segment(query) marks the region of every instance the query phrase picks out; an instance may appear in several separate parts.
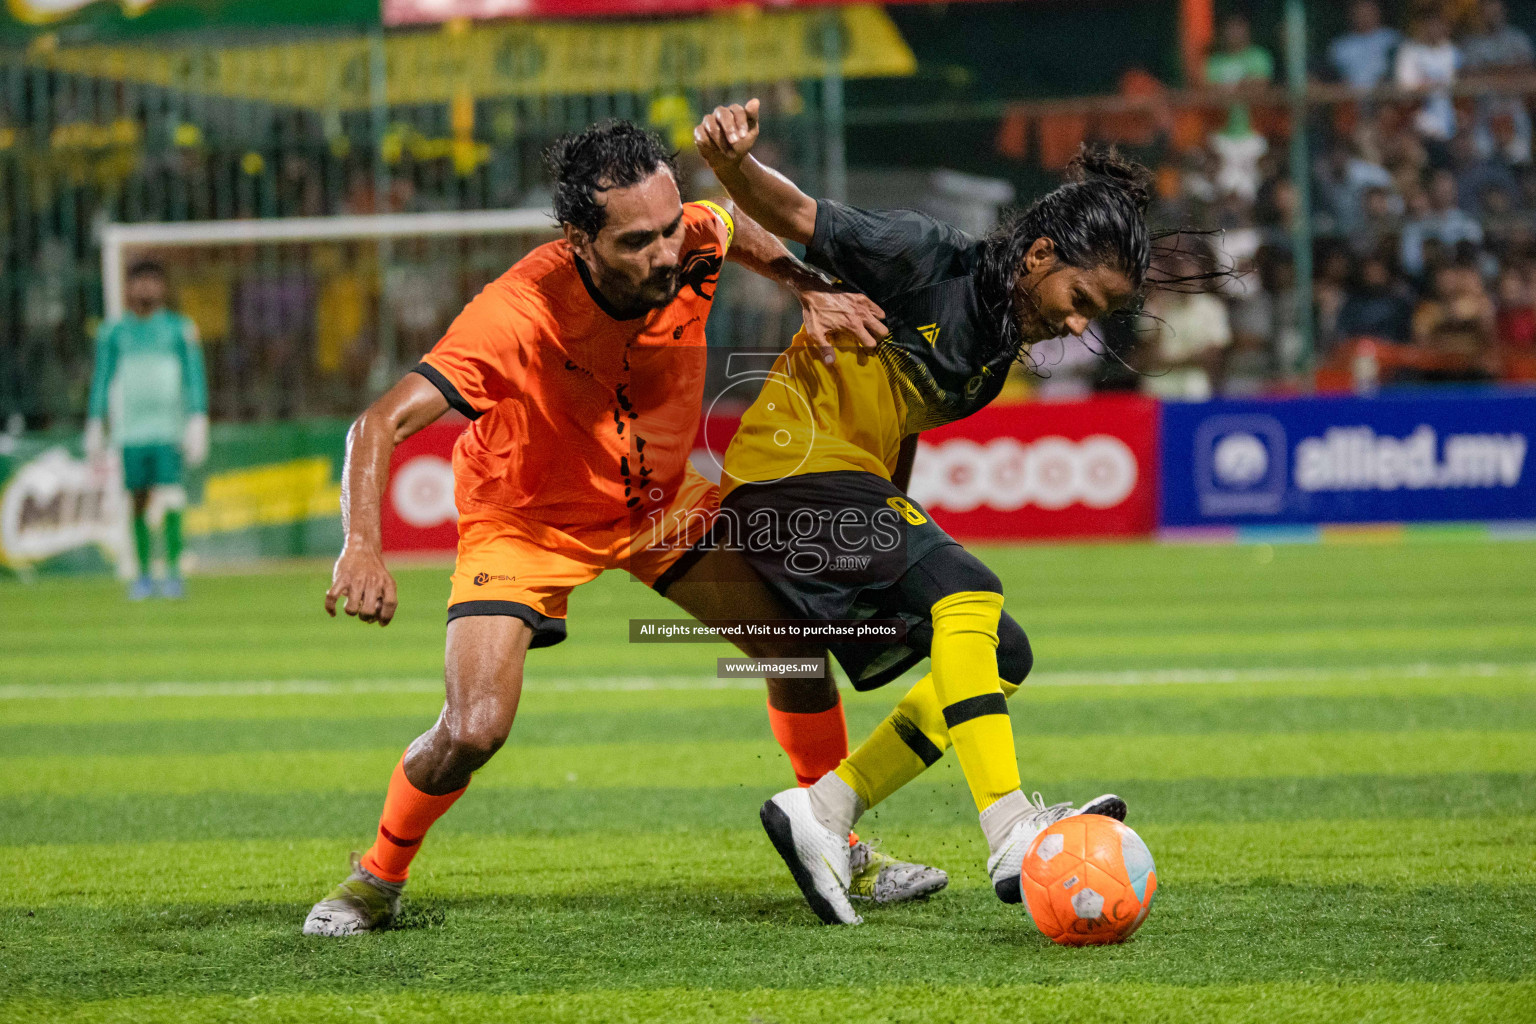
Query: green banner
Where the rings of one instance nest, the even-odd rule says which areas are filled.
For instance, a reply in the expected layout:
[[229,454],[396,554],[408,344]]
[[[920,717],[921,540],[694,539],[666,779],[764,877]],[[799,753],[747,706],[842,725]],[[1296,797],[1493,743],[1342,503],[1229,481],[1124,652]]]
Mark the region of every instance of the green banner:
[[[190,558],[203,565],[278,557],[334,556],[343,540],[339,514],[340,478],[348,420],[321,419],[262,425],[229,424],[213,427],[208,462],[186,476],[184,529]],[[126,495],[122,491],[120,462],[115,453],[91,463],[84,458],[76,435],[51,434],[1,438],[0,453],[0,573],[108,572],[118,565],[129,551]],[[158,502],[181,500],[173,493],[164,491],[151,500],[152,518]]]
[[268,29],[295,26],[372,26],[380,23],[379,0],[6,0],[0,15],[0,45],[26,44],[42,36],[55,33],[64,42],[104,41],[140,38],[161,33],[233,28]]
[[334,556],[341,547],[340,478],[349,420],[321,419],[263,425],[222,425],[212,431],[209,459],[197,475],[184,521],[188,547],[202,561],[240,561],[271,557]]

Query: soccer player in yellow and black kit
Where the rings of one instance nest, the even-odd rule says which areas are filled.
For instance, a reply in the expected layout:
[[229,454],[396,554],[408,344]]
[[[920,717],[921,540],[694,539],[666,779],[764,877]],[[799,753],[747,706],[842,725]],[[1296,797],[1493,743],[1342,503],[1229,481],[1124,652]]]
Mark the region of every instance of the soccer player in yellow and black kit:
[[1071,165],[1071,179],[984,240],[913,211],[869,211],[811,197],[749,154],[759,133],[755,102],[717,109],[695,130],[696,145],[740,208],[774,234],[806,245],[807,261],[862,291],[883,308],[891,334],[873,351],[843,346],[828,366],[800,335],[778,361],[727,452],[715,542],[742,546],[747,560],[783,603],[806,619],[903,618],[910,628],[901,643],[829,645],[858,689],[881,686],[927,656],[932,667],[863,745],[809,788],[783,791],[762,806],[763,824],[814,911],[827,923],[858,923],[847,895],[849,872],[845,836],[856,819],[955,747],[990,848],[988,871],[1001,900],[1020,901],[1020,865],[1031,840],[1052,821],[1085,811],[1124,819],[1125,802],[1109,793],[1076,808],[1024,796],[1006,704],[1033,660],[1025,633],[1005,612],[998,577],[944,533],[903,490],[918,432],[971,415],[998,395],[1009,367],[1033,343],[1066,333],[1081,335],[1092,321],[1132,302],[1146,279],[1151,245],[1144,217],[1147,201],[1146,170],[1107,154],[1083,153]]

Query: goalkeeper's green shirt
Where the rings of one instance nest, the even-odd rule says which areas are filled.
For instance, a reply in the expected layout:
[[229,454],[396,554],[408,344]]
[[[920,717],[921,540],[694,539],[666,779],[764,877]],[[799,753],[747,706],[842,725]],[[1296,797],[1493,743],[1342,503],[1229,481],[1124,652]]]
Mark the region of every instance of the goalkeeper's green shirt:
[[181,444],[187,415],[207,412],[207,389],[203,358],[195,324],[186,317],[163,308],[143,319],[131,313],[103,324],[97,335],[95,363],[89,406],[90,418],[105,418],[109,412],[113,439],[118,445]]

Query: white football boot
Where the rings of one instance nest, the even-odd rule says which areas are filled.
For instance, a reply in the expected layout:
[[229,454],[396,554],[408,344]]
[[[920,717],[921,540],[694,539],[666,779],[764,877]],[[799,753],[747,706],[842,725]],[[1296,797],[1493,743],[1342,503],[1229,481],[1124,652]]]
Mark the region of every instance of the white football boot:
[[1034,839],[1047,827],[1066,818],[1082,814],[1097,814],[1123,821],[1128,811],[1124,800],[1114,794],[1105,794],[1091,800],[1079,809],[1068,802],[1047,806],[1038,791],[1032,796],[1032,809],[1015,824],[1004,841],[988,859],[987,869],[998,898],[1005,903],[1016,904],[1022,902],[1021,879],[1022,863]]
[[811,907],[823,922],[829,924],[859,924],[863,921],[850,904],[848,891],[852,878],[849,840],[846,832],[839,833],[825,827],[814,814],[807,789],[795,788],[778,793],[761,807],[760,816],[764,828]]
[[362,867],[358,854],[352,853],[352,873],[331,891],[326,898],[312,908],[303,925],[302,934],[338,937],[360,934],[385,928],[398,916],[403,883],[391,883],[378,878]]
[[848,891],[850,898],[867,900],[879,904],[891,904],[926,898],[946,887],[949,879],[944,870],[921,864],[901,861],[873,848],[866,842],[858,841],[852,845],[850,852],[851,881]]

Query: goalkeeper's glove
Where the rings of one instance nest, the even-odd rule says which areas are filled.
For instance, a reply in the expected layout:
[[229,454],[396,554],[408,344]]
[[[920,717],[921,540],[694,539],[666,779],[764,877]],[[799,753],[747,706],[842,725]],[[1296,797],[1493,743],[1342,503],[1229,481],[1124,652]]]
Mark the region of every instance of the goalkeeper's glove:
[[209,447],[209,424],[207,415],[202,412],[189,416],[185,429],[183,441],[183,454],[186,464],[193,468],[200,466],[207,458]]
[[93,462],[98,460],[105,454],[105,435],[103,421],[99,418],[94,418],[87,419],[83,440],[83,447],[87,461]]

